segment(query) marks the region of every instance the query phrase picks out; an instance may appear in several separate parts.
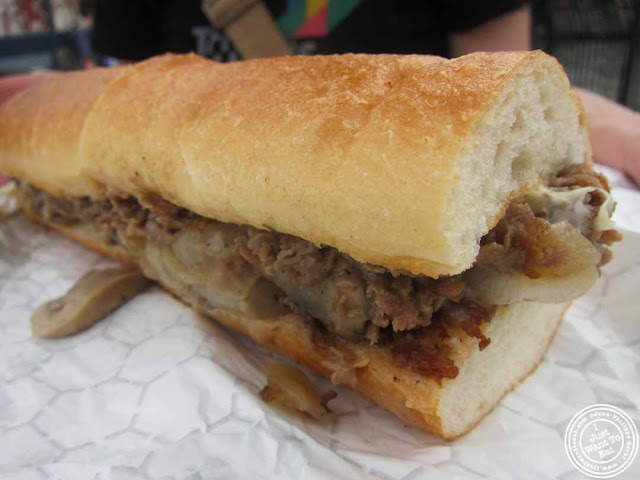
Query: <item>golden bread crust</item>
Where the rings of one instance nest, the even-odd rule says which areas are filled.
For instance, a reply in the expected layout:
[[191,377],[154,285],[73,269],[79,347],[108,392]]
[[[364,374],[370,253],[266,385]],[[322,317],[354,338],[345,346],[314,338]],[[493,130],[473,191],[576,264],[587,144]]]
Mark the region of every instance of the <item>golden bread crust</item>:
[[96,193],[97,184],[83,174],[78,153],[79,143],[87,115],[108,84],[122,73],[122,68],[88,70],[79,72],[51,74],[28,89],[19,93],[0,106],[0,172],[25,180],[57,196],[70,195],[91,195]]

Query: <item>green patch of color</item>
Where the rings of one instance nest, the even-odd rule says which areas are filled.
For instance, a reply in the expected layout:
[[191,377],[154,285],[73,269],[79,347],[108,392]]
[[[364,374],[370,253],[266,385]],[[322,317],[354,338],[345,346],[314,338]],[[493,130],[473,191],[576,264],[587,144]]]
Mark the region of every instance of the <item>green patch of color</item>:
[[306,21],[306,2],[303,0],[299,0],[292,3],[282,15],[278,18],[278,26],[285,37],[291,37],[296,30]]
[[327,30],[330,31],[349,15],[353,9],[357,7],[361,0],[344,0],[336,1],[334,0],[329,2],[328,9],[328,13]]

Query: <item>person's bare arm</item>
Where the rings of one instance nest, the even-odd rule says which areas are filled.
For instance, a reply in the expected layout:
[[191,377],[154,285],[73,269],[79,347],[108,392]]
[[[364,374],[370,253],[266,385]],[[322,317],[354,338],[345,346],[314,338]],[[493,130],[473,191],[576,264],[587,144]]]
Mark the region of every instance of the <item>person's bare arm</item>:
[[499,51],[530,50],[532,45],[531,40],[531,8],[527,5],[521,9],[502,15],[465,32],[449,34],[448,39],[451,56],[455,57],[476,51]]
[[10,75],[11,76],[0,77],[0,104],[16,93],[40,81],[48,75],[54,74],[50,71],[38,71],[34,73]]
[[595,93],[581,89],[575,88],[582,100],[586,112],[587,124],[591,141],[594,161],[610,166],[625,172],[640,186],[640,113],[636,112]]

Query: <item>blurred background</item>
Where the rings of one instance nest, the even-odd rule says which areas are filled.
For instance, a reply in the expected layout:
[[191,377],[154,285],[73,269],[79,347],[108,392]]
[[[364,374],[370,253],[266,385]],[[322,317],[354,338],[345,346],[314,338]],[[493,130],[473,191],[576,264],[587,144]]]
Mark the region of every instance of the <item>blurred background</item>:
[[20,73],[43,68],[51,69],[70,70],[94,66],[93,54],[90,50],[90,35],[92,24],[92,2],[76,0],[0,0],[0,74]]
[[[636,110],[640,110],[640,0],[535,0],[530,2],[533,22],[532,29],[533,46],[556,56],[564,66],[574,84],[602,94]],[[120,22],[124,38],[137,28],[141,30],[148,27],[137,3],[143,3],[150,9],[155,3],[151,0],[145,2],[58,0],[0,0],[0,75],[25,72],[43,68],[65,70],[114,65],[118,61],[100,50],[100,38],[92,45],[92,32],[95,14],[111,16],[111,22]],[[219,61],[234,61],[270,45],[274,51],[311,54],[321,50],[314,41],[334,25],[342,24],[342,29],[349,28],[348,17],[368,0],[287,0],[280,2],[269,2],[258,12],[255,1],[231,0],[212,1],[197,5],[212,22],[213,27],[193,27],[190,32],[198,49],[208,51],[207,56]],[[272,26],[278,30],[282,39],[263,32],[265,11],[272,20]],[[378,31],[374,33],[379,39],[394,33]],[[244,16],[244,27],[238,28],[237,15]],[[178,46],[170,50],[179,51],[190,48]],[[133,15],[127,19],[126,10],[131,9]],[[484,6],[493,2],[475,2]]]

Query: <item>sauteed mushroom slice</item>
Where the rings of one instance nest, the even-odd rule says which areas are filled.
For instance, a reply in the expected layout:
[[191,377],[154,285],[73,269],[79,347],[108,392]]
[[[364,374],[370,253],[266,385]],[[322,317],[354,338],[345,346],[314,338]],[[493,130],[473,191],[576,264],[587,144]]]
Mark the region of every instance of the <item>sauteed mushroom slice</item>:
[[115,268],[91,271],[85,275],[63,296],[45,303],[36,310],[31,317],[32,331],[34,335],[47,338],[55,338],[73,335],[87,329],[148,286],[151,282],[136,270]]

